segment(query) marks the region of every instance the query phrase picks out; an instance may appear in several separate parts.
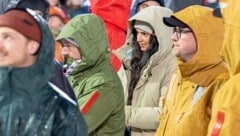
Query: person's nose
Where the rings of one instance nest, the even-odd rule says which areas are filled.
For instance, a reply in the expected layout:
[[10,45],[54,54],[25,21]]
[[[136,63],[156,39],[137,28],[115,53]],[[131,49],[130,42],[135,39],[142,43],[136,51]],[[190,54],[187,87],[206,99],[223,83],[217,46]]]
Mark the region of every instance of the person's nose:
[[177,41],[178,40],[177,33],[178,32],[173,32],[173,34],[171,36],[172,41]]
[[141,42],[142,41],[142,37],[139,33],[137,36],[137,42]]
[[69,52],[69,48],[65,46],[63,46],[61,52],[62,56],[68,56],[70,51]]
[[0,38],[0,46],[2,49],[3,45],[4,45],[2,40]]

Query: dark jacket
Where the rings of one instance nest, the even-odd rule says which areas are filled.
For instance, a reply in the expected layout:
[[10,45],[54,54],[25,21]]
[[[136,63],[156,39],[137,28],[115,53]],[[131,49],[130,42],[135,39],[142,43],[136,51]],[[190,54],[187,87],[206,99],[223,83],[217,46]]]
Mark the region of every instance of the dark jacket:
[[42,32],[42,40],[40,49],[36,63],[31,66],[23,68],[0,67],[0,136],[31,136],[35,135],[40,136],[83,136],[87,135],[87,128],[84,120],[80,113],[76,103],[67,97],[61,90],[48,81],[53,76],[54,70],[54,56],[53,54],[54,50],[53,46],[54,44],[53,39],[47,25],[43,19],[39,16],[35,16],[35,18],[38,22]]
[[70,98],[76,102],[77,102],[77,100],[72,88],[64,74],[63,71],[62,65],[56,61],[54,61],[55,63],[55,72],[54,76],[50,79],[51,82],[67,94]]

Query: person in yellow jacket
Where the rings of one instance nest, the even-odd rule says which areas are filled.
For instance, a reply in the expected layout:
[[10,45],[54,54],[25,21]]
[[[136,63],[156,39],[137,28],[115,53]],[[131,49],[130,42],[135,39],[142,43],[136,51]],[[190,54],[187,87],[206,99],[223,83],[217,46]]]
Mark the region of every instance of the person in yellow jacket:
[[174,14],[170,17],[165,17],[163,20],[167,26],[173,27],[174,31],[171,37],[173,44],[173,52],[177,59],[178,67],[177,73],[173,75],[165,99],[163,99],[163,110],[160,116],[160,123],[156,135],[159,136],[205,136],[207,133],[209,121],[211,117],[211,103],[216,91],[222,86],[229,77],[228,72],[220,55],[219,54],[223,40],[223,36],[224,32],[223,27],[223,21],[221,18],[217,18],[212,15],[212,9],[198,5],[192,5]]
[[230,75],[230,78],[216,94],[213,104],[212,117],[209,126],[208,132],[208,136],[240,136],[239,130],[240,126],[240,100],[239,102],[240,96],[240,82],[239,84],[240,78],[240,15],[239,17],[240,9],[240,1],[232,0],[221,0],[225,3],[221,5],[224,5],[228,7],[223,8],[222,13],[224,20],[225,29],[224,40],[221,52],[220,53],[223,57],[228,67]]

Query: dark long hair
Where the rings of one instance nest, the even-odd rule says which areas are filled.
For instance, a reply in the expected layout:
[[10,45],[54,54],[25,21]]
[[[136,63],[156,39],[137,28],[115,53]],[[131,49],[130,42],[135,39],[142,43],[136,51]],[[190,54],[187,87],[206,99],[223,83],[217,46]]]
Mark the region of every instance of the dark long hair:
[[131,63],[131,71],[130,82],[128,90],[128,94],[127,105],[131,105],[132,104],[133,92],[138,82],[141,75],[141,72],[143,68],[146,64],[147,62],[154,53],[158,51],[159,47],[159,44],[156,36],[155,35],[151,35],[150,38],[150,44],[149,49],[145,51],[146,52],[141,51],[140,47],[137,41],[137,33],[135,29],[133,31],[133,51]]

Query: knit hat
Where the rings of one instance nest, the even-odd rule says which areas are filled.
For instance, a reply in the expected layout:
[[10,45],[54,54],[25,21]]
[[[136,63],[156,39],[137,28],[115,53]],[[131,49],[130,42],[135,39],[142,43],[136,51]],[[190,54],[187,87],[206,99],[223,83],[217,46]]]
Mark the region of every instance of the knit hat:
[[154,31],[153,30],[152,26],[148,23],[141,21],[136,20],[134,26],[135,29],[137,29],[137,28],[142,30],[148,33],[153,34]]
[[[4,27],[2,26],[8,27],[14,29],[22,34],[26,37],[30,39],[34,40],[40,43],[41,41],[41,31],[39,26],[37,22],[26,10],[20,9],[15,8],[8,11],[1,15],[0,16],[0,27]],[[28,8],[27,10],[29,10]]]
[[64,11],[60,8],[59,8],[56,6],[50,6],[49,14],[50,18],[52,16],[58,16],[64,23],[65,25],[69,20],[67,16]]

